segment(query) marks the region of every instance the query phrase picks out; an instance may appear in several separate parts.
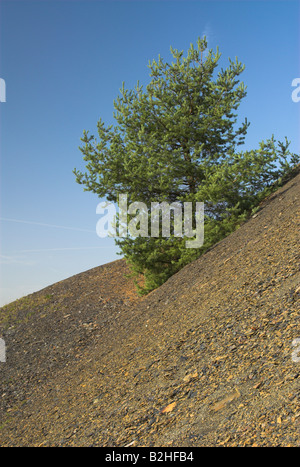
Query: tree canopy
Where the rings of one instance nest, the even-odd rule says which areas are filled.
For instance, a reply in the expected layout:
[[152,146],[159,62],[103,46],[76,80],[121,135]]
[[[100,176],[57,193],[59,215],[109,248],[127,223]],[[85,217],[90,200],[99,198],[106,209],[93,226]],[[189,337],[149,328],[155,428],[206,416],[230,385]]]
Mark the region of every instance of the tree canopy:
[[176,236],[171,228],[170,237],[123,237],[115,239],[121,251],[135,273],[145,275],[145,284],[141,292],[146,293],[160,285],[182,267],[198,257],[211,246],[238,227],[277,181],[285,176],[299,160],[298,156],[290,153],[288,140],[276,142],[274,135],[259,144],[258,149],[241,151],[249,125],[246,118],[239,124],[237,110],[246,93],[246,88],[239,78],[245,67],[237,58],[230,60],[227,68],[217,71],[218,63],[221,56],[218,47],[216,52],[207,49],[206,37],[198,40],[196,45],[191,44],[186,54],[171,47],[173,62],[167,63],[161,57],[149,63],[151,81],[144,87],[138,83],[134,89],[127,90],[123,82],[119,95],[114,102],[114,118],[117,124],[108,126],[100,119],[97,125],[98,139],[87,131],[83,132],[81,151],[86,165],[86,173],[74,169],[77,182],[84,185],[84,189],[95,193],[100,197],[117,204],[119,194],[126,194],[129,203],[142,202],[149,206],[149,220],[151,203],[167,203],[204,202],[204,242],[200,248],[186,248],[186,238]]

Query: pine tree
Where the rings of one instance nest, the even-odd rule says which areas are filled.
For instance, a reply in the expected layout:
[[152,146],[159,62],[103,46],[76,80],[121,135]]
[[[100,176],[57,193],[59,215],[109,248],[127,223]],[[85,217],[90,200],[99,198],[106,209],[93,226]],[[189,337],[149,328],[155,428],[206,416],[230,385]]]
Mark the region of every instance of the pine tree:
[[290,170],[300,160],[288,150],[289,142],[276,144],[274,137],[261,142],[258,150],[238,151],[244,142],[249,124],[247,120],[238,125],[236,112],[242,99],[246,96],[246,86],[238,80],[245,67],[235,57],[235,61],[229,60],[229,66],[215,73],[221,54],[207,49],[207,42],[205,38],[197,40],[197,46],[191,45],[185,58],[182,51],[171,48],[173,63],[166,63],[161,57],[149,63],[151,82],[144,88],[139,84],[132,90],[125,89],[124,83],[114,104],[116,125],[106,127],[101,118],[97,125],[99,140],[85,130],[83,134],[81,150],[87,171],[83,173],[75,169],[76,181],[100,197],[117,203],[119,194],[128,194],[128,203],[143,202],[150,207],[152,202],[205,202],[205,230],[204,243],[201,248],[186,248],[186,237],[180,238],[171,233],[169,238],[157,237],[118,238],[116,242],[135,273],[145,275],[145,285],[141,291],[145,293],[159,286],[182,267],[198,257],[211,246],[234,230],[242,222],[275,182]]

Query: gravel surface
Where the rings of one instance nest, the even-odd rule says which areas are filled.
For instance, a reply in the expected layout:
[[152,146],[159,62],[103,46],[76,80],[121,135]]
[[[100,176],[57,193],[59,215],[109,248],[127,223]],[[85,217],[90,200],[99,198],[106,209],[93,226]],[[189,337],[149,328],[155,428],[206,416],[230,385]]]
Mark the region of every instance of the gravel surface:
[[299,206],[300,178],[298,174],[263,203],[260,210],[236,231],[171,278],[162,286],[145,297],[138,297],[123,259],[79,274],[14,302],[0,309],[0,336],[5,340],[7,361],[0,363],[1,392],[0,446],[300,446],[300,348],[293,347],[294,339],[300,338]]

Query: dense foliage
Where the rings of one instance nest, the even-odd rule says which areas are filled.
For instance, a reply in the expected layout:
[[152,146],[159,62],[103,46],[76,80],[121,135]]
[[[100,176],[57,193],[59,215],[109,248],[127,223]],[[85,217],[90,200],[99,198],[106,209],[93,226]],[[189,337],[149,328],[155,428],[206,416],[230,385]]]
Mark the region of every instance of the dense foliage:
[[229,61],[228,67],[216,73],[220,55],[219,51],[207,50],[206,38],[197,40],[197,46],[191,45],[185,58],[182,51],[171,49],[174,61],[167,63],[160,57],[149,64],[151,82],[144,88],[138,84],[133,90],[127,90],[123,84],[120,94],[114,102],[116,125],[106,127],[101,118],[98,123],[98,139],[84,130],[81,149],[86,166],[86,173],[74,170],[77,182],[84,185],[86,189],[117,204],[119,194],[127,194],[129,204],[135,201],[144,202],[150,208],[152,202],[205,202],[205,229],[204,242],[201,248],[186,248],[186,238],[177,237],[171,232],[170,238],[156,237],[127,237],[115,239],[122,253],[136,273],[145,275],[145,285],[141,293],[145,293],[160,285],[181,268],[198,257],[208,248],[238,227],[247,217],[276,182],[286,175],[299,160],[298,156],[289,152],[289,141],[277,142],[274,137],[261,142],[258,149],[242,151],[241,146],[244,142],[249,124],[246,120],[238,125],[236,112],[242,99],[246,96],[246,88],[239,78],[245,67],[237,59]]

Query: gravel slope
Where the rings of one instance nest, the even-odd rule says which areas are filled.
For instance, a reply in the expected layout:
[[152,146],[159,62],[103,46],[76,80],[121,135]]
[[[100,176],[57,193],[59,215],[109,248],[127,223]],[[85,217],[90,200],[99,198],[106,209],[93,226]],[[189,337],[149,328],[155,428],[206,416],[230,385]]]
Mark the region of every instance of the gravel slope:
[[143,298],[137,297],[132,280],[127,277],[128,269],[122,260],[79,274],[0,309],[0,336],[4,338],[7,346],[7,362],[0,364],[1,394],[0,445],[6,446],[300,446],[300,363],[292,359],[293,340],[300,337],[299,206],[300,178],[298,174],[264,202],[259,212],[239,229],[171,278],[160,288]]

